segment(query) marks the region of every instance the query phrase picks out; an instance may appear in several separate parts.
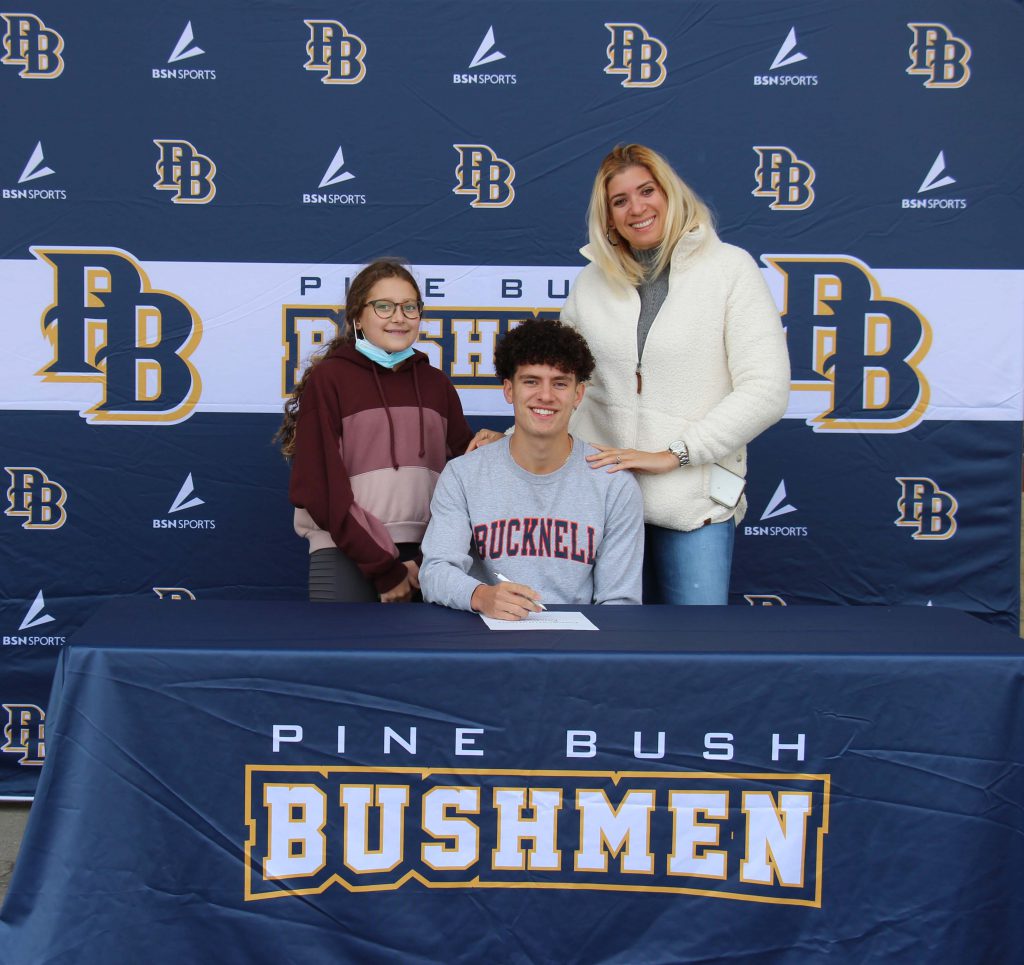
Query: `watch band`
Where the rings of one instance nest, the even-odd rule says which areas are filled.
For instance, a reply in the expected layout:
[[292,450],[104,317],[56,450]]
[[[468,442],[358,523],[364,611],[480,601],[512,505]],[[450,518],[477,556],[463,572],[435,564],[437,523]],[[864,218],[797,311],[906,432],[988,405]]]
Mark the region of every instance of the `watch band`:
[[679,467],[682,468],[688,466],[690,461],[688,449],[684,443],[680,441],[674,441],[668,445],[668,451],[672,453],[678,459]]

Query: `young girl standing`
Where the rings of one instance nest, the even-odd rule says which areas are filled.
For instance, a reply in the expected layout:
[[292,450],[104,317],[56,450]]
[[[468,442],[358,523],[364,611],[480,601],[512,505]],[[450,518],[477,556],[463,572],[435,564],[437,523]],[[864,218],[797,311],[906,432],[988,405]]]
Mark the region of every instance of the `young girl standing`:
[[407,602],[418,589],[419,545],[429,519],[430,500],[440,471],[449,459],[464,452],[473,437],[452,382],[413,347],[418,337],[423,303],[414,277],[400,262],[383,259],[366,266],[351,282],[347,298],[345,330],[313,359],[285,407],[285,419],[279,434],[284,454],[292,458],[290,490],[296,532],[310,541],[309,593],[311,601],[368,602]]

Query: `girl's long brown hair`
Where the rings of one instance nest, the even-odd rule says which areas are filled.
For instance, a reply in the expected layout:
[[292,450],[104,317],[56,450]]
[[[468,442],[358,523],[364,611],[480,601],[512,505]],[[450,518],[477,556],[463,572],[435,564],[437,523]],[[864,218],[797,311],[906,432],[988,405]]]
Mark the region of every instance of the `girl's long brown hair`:
[[295,447],[295,435],[301,397],[313,368],[336,349],[352,339],[354,322],[368,303],[370,292],[379,281],[389,278],[398,278],[411,284],[417,293],[417,299],[421,299],[420,289],[414,277],[405,265],[397,259],[382,258],[370,263],[357,274],[350,284],[345,307],[345,323],[335,338],[312,356],[306,369],[284,406],[284,420],[274,438],[286,458],[293,456]]

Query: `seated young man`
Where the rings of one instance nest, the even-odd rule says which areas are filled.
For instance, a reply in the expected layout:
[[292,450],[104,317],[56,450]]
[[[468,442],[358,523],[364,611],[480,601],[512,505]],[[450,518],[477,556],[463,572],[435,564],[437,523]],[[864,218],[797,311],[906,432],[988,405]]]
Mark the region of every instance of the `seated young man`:
[[569,419],[582,398],[595,362],[581,334],[553,320],[531,320],[510,331],[498,344],[494,363],[507,400],[514,408],[515,432],[450,462],[440,475],[431,506],[431,519],[422,543],[421,587],[425,600],[502,619],[517,620],[541,609],[540,604],[640,604],[644,531],[641,493],[630,472],[594,472],[584,458],[597,450],[568,434]]

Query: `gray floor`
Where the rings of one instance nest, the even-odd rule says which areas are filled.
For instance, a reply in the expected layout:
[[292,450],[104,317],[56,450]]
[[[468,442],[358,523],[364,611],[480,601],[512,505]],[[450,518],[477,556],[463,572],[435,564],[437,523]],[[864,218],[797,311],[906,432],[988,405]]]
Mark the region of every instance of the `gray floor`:
[[[29,812],[29,803],[10,803],[0,802],[0,900],[6,893]],[[1021,580],[1021,597],[1024,601],[1024,569],[1022,569]],[[1024,547],[1024,521],[1022,521],[1021,538]],[[1022,621],[1019,633],[1024,637],[1024,619]]]

